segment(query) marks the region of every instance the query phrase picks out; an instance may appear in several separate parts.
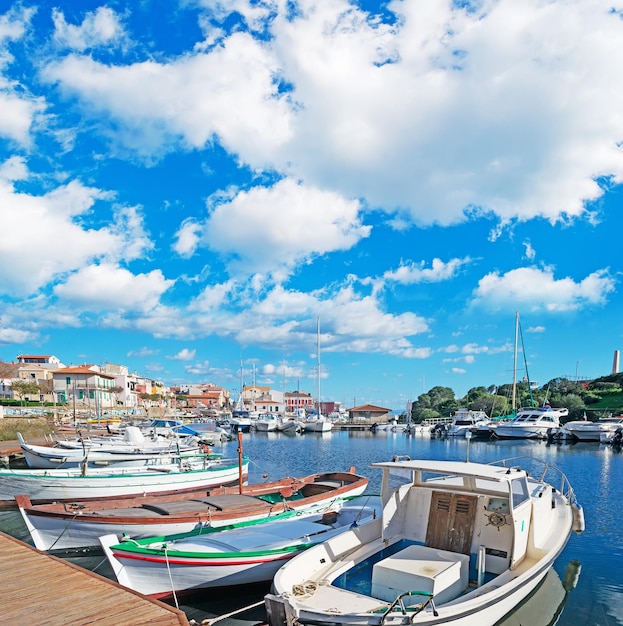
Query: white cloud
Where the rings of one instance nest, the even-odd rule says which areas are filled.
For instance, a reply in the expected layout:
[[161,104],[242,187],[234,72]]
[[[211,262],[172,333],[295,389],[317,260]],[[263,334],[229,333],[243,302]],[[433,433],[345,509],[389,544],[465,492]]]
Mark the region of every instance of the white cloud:
[[[97,189],[86,187],[77,181],[72,181],[41,196],[34,196],[16,192],[10,183],[0,180],[0,204],[2,208],[2,236],[0,240],[0,293],[10,293],[14,295],[24,295],[35,291],[63,273],[80,267],[90,259],[119,247],[117,238],[107,230],[85,229],[78,222],[78,218],[86,214],[97,200],[109,198],[108,194]],[[20,259],[19,263],[14,262],[16,258]]]
[[15,6],[0,16],[0,136],[10,140],[23,147],[29,147],[31,142],[30,132],[33,124],[38,116],[44,111],[45,107],[43,99],[32,95],[21,85],[9,77],[9,69],[14,60],[9,51],[9,44],[18,41],[23,37],[36,10],[19,6]]
[[302,0],[295,16],[285,4],[232,1],[203,3],[210,17],[223,21],[228,12],[238,11],[252,28],[268,34],[268,41],[240,31],[223,35],[205,51],[192,51],[172,59],[112,67],[75,54],[48,66],[43,75],[98,115],[102,113],[112,122],[101,130],[150,159],[180,144],[189,149],[204,149],[216,140],[233,156],[254,169],[268,168],[346,197],[365,198],[367,205],[387,210],[393,224],[453,224],[486,211],[495,214],[505,223],[540,216],[552,222],[587,216],[584,204],[603,195],[594,178],[609,175],[614,183],[623,180],[623,155],[618,147],[623,129],[621,121],[623,67],[617,62],[623,26],[620,16],[599,0],[576,0],[551,2],[502,0],[466,8],[456,3],[391,3],[387,8],[395,13],[395,23],[377,19],[343,0]]
[[187,219],[182,224],[174,236],[175,240],[172,246],[174,251],[181,256],[187,258],[191,257],[195,252],[200,240],[201,225],[191,219]]
[[525,249],[525,256],[528,260],[532,261],[534,260],[536,256],[536,252],[529,241],[524,241],[523,245]]
[[370,234],[370,227],[361,224],[360,217],[361,206],[358,201],[348,200],[337,194],[300,184],[290,179],[284,179],[270,188],[255,187],[248,191],[242,191],[229,201],[215,206],[211,212],[206,225],[205,240],[211,248],[226,255],[232,255],[231,266],[236,272],[286,274],[297,264],[307,262],[315,256],[338,250],[347,250]]
[[[112,221],[98,229],[88,224],[88,217],[97,202],[113,200],[113,193],[87,186],[75,179],[40,196],[17,192],[12,180],[28,180],[29,174],[22,159],[15,157],[0,165],[0,205],[2,209],[2,236],[0,240],[0,293],[23,295],[32,293],[69,272],[77,271],[94,260],[101,259],[113,264],[122,261],[129,261],[141,258],[154,247],[145,231],[140,210],[136,207],[113,206]],[[19,257],[20,263],[13,262]]]
[[136,350],[132,350],[127,353],[128,358],[143,358],[156,355],[158,352],[158,350],[144,346]]
[[35,341],[37,337],[37,333],[21,329],[8,327],[0,327],[0,345],[5,344],[23,344]]
[[393,281],[403,284],[411,284],[427,282],[439,282],[450,279],[456,276],[460,269],[465,265],[471,262],[471,259],[468,257],[463,259],[452,259],[448,262],[444,262],[438,258],[434,258],[429,269],[425,267],[425,261],[402,263],[398,269],[389,271],[384,274],[384,280]]
[[187,348],[184,348],[170,358],[174,360],[183,361],[189,361],[195,359],[196,350],[191,350]]
[[119,16],[111,9],[107,7],[98,7],[95,11],[86,13],[85,18],[79,26],[67,23],[64,15],[59,9],[53,9],[52,16],[55,30],[54,38],[57,43],[68,48],[79,51],[104,46],[110,47],[122,43],[127,39]]
[[171,280],[166,280],[160,270],[153,270],[149,273],[135,275],[126,269],[112,265],[103,264],[87,266],[70,275],[65,283],[56,285],[53,292],[62,300],[74,303],[81,307],[102,310],[106,309],[145,311],[156,307],[162,294],[175,283]]
[[29,173],[24,157],[14,156],[6,160],[4,163],[0,164],[0,184],[4,182],[9,182],[26,179]]
[[602,194],[593,177],[610,173],[620,182],[623,174],[623,156],[617,146],[622,131],[619,113],[623,104],[623,95],[614,88],[623,79],[623,69],[616,61],[623,25],[618,15],[600,2],[516,2],[504,0],[467,10],[453,3],[394,3],[389,6],[399,15],[394,26],[365,19],[364,14],[341,1],[306,2],[296,19],[275,21],[276,49],[282,56],[285,76],[295,85],[294,97],[303,104],[297,111],[297,141],[290,144],[291,171],[313,183],[341,189],[347,196],[358,191],[374,206],[397,208],[420,224],[461,222],[465,210],[475,206],[495,213],[505,220],[542,216],[550,220],[583,214],[585,202]]
[[86,111],[109,116],[113,124],[101,129],[122,144],[147,158],[157,157],[180,144],[192,149],[207,147],[216,136],[227,150],[257,167],[271,165],[270,155],[291,136],[288,95],[279,93],[275,81],[278,70],[275,60],[264,46],[246,33],[234,33],[220,46],[207,53],[183,56],[168,63],[149,61],[123,66],[104,65],[88,57],[71,55],[60,61],[49,64],[43,72],[44,80],[56,83],[69,95],[78,97]]
[[605,303],[607,295],[615,290],[615,281],[605,269],[594,272],[578,282],[568,277],[556,279],[552,269],[540,269],[533,267],[526,267],[512,270],[504,274],[496,272],[489,273],[481,279],[474,293],[474,304],[496,309],[503,308],[526,308],[533,311],[564,311],[580,309],[590,305],[601,305]]

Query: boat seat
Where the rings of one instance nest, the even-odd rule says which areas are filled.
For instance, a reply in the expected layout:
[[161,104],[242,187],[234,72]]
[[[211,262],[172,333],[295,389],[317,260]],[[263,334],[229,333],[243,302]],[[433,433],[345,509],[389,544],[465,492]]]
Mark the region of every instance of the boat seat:
[[[374,564],[372,576],[372,595],[388,602],[395,600],[398,595],[407,591],[422,591],[434,594],[435,604],[441,604],[457,598],[467,587],[469,582],[469,556],[461,554],[419,545],[412,545]],[[422,597],[415,595],[410,598],[405,598],[405,604],[419,603]]]
[[210,510],[221,511],[239,508],[256,508],[260,510],[269,509],[271,505],[251,496],[232,494],[227,494],[222,496],[213,496],[203,499],[164,502],[155,504],[147,503],[142,505],[144,509],[153,511],[163,515],[198,512],[202,510]]

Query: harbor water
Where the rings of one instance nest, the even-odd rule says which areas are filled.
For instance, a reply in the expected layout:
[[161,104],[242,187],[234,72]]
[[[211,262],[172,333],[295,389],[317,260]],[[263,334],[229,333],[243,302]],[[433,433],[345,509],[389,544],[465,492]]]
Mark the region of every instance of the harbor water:
[[[252,433],[243,435],[243,453],[251,459],[249,481],[255,483],[318,472],[345,470],[354,465],[356,472],[370,478],[369,492],[377,492],[380,486],[380,471],[370,467],[371,463],[388,460],[398,455],[414,458],[490,462],[506,458],[530,456],[555,465],[565,473],[584,509],[586,529],[580,536],[573,533],[565,549],[556,562],[552,573],[533,597],[513,615],[509,615],[497,626],[547,626],[555,623],[561,626],[623,626],[623,453],[618,449],[596,443],[559,444],[525,441],[485,441],[456,438],[439,439],[426,436],[408,436],[402,433],[383,433],[334,431],[322,434],[287,435],[282,433]],[[205,593],[192,599],[184,598],[179,605],[189,618],[201,622],[259,602],[269,589],[269,584],[225,592]],[[0,529],[28,542],[28,534],[17,511],[0,511]],[[216,623],[226,626],[247,626],[260,623],[265,619],[264,607],[260,606]],[[72,558],[74,562],[112,578],[112,574],[101,556]],[[230,441],[217,450],[227,456],[237,456],[238,441]]]

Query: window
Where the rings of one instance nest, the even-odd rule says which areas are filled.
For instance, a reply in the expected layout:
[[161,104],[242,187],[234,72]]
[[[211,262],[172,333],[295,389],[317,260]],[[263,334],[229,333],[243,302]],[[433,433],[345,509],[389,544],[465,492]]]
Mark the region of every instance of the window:
[[529,499],[529,494],[528,490],[527,481],[525,477],[523,477],[512,481],[512,492],[513,508],[517,507]]

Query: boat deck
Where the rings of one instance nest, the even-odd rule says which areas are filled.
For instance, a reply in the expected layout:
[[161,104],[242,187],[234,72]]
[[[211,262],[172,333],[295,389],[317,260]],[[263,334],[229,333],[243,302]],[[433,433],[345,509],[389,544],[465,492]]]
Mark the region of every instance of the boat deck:
[[31,623],[40,626],[65,626],[69,624],[87,624],[99,626],[134,626],[138,624],[155,624],[159,626],[188,626],[188,620],[183,612],[160,602],[147,598],[103,577],[65,561],[38,551],[32,547],[4,533],[0,533],[0,578],[3,584],[3,597],[0,618],[2,622],[8,624]]

